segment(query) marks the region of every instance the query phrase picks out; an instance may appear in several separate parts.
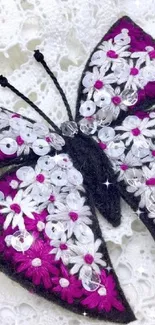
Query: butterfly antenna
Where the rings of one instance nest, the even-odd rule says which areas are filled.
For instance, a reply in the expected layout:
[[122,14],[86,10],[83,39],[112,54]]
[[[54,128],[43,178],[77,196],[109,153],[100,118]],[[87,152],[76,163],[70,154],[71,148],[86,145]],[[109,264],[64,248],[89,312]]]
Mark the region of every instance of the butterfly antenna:
[[47,121],[49,125],[51,125],[54,130],[58,133],[61,134],[61,132],[60,130],[54,122],[41,110],[27,97],[24,95],[12,85],[8,82],[7,78],[2,75],[0,77],[0,84],[2,87],[6,87],[8,88],[18,96],[26,102],[38,113]]
[[68,102],[65,94],[63,90],[57,80],[57,79],[51,70],[50,70],[45,61],[44,58],[43,54],[38,50],[35,50],[34,53],[34,57],[36,60],[36,61],[41,63],[45,70],[48,74],[54,83],[59,92],[61,96],[67,111],[68,116],[70,121],[74,120],[73,119],[72,113]]

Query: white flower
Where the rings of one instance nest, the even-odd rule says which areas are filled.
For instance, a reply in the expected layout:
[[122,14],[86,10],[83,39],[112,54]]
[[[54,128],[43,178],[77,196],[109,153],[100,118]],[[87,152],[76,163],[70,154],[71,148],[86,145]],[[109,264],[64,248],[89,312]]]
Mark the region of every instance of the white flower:
[[120,87],[116,87],[116,89],[114,89],[111,87],[109,87],[108,90],[103,93],[102,91],[99,91],[94,97],[95,102],[98,107],[102,107],[102,110],[105,110],[107,115],[108,113],[109,115],[109,111],[111,111],[112,119],[113,120],[115,120],[118,116],[120,112],[120,110],[126,111],[127,110],[127,106],[122,102],[122,95]]
[[36,165],[34,170],[32,167],[22,167],[17,170],[16,175],[19,180],[23,182],[20,183],[20,188],[26,188],[25,193],[27,194],[33,191],[37,193],[39,188],[42,193],[45,192],[49,191],[50,193],[50,190],[52,187],[50,179],[50,174],[46,171],[44,170],[43,172],[41,169],[38,165]]
[[76,192],[72,192],[67,196],[66,200],[66,204],[60,203],[57,204],[53,213],[50,214],[47,218],[48,221],[56,221],[54,220],[61,221],[64,225],[64,226],[68,233],[68,237],[72,237],[71,236],[75,231],[79,230],[80,233],[80,229],[79,224],[84,224],[89,225],[93,223],[89,217],[93,214],[91,214],[90,207],[84,204],[85,202],[85,198],[80,196],[79,192],[75,191]]
[[87,72],[82,81],[83,86],[85,87],[83,91],[83,93],[88,93],[88,98],[89,100],[92,96],[94,94],[100,90],[103,89],[101,90],[108,88],[110,84],[116,82],[116,78],[114,74],[115,73],[109,73],[107,76],[105,75],[106,71],[104,67],[101,68],[99,72],[99,69],[96,67],[94,67],[92,72]]
[[145,75],[142,67],[141,69],[140,66],[138,62],[135,63],[131,60],[129,60],[129,63],[125,62],[121,62],[121,63],[117,65],[114,71],[114,74],[117,79],[117,82],[120,86],[120,84],[125,83],[125,88],[131,88],[135,91],[139,88],[144,88],[148,81],[145,79]]
[[[125,58],[130,56],[130,52],[125,50],[129,49],[130,38],[128,35],[128,31],[124,29],[124,32],[121,33],[115,37],[114,41],[111,39],[107,41],[103,41],[102,45],[100,45],[98,50],[92,55],[91,59],[90,66],[96,65],[105,67],[107,71],[111,66],[112,63],[112,69],[114,69],[117,64],[118,63],[119,63]],[[121,43],[121,39],[123,39],[124,37],[124,42],[122,41]]]
[[13,230],[17,225],[21,231],[22,230],[25,229],[24,220],[24,215],[31,219],[34,219],[32,212],[36,212],[36,208],[35,203],[29,195],[28,194],[25,198],[25,192],[24,194],[23,190],[19,190],[13,200],[10,196],[6,197],[6,200],[1,201],[1,206],[5,207],[4,208],[0,208],[0,212],[5,215],[6,213],[6,218],[3,226],[5,230],[6,229],[7,229],[12,222],[12,226]]
[[72,249],[73,243],[72,239],[67,239],[67,237],[65,233],[63,234],[62,234],[60,239],[57,239],[51,240],[50,245],[53,247],[50,253],[53,254],[55,254],[55,260],[59,260],[61,258],[64,264],[68,264],[71,254],[73,254]]
[[115,172],[118,173],[118,181],[120,181],[127,177],[128,173],[128,169],[132,167],[139,166],[143,165],[142,164],[142,162],[137,157],[136,158],[130,150],[127,154],[128,155],[123,154],[118,160],[114,160],[113,164]]
[[103,256],[102,253],[98,252],[98,250],[101,244],[101,240],[99,239],[97,239],[94,243],[94,241],[88,244],[90,245],[84,245],[78,242],[76,242],[76,246],[75,244],[72,249],[76,254],[78,256],[71,256],[70,259],[70,263],[74,264],[74,265],[71,269],[71,274],[74,274],[80,271],[80,276],[78,277],[82,278],[82,274],[85,269],[86,271],[86,267],[88,267],[89,270],[90,266],[95,272],[99,274],[100,273],[100,269],[98,265],[104,267],[106,266],[106,262],[103,260]]
[[145,49],[147,51],[134,52],[131,54],[131,58],[138,59],[138,63],[141,64],[143,64],[145,61],[146,65],[150,65],[150,63],[153,59],[154,62],[155,56],[155,49],[151,46],[146,46]]
[[47,208],[47,209],[49,213],[50,214],[54,212],[55,206],[60,203],[64,203],[65,201],[65,199],[67,195],[66,193],[61,192],[61,187],[56,186],[52,186],[50,191],[50,195],[47,200],[48,201],[44,201],[39,207],[40,210],[42,210],[46,208]]
[[126,140],[125,143],[127,146],[131,144],[131,142],[139,144],[139,145],[143,143],[143,144],[148,142],[147,138],[150,138],[154,136],[154,130],[149,128],[151,128],[154,127],[155,123],[155,119],[151,120],[148,119],[150,118],[145,118],[142,120],[140,119],[136,116],[130,116],[126,117],[121,126],[119,126],[115,127],[115,130],[119,131],[123,131],[123,134],[120,135],[120,139],[125,140]]

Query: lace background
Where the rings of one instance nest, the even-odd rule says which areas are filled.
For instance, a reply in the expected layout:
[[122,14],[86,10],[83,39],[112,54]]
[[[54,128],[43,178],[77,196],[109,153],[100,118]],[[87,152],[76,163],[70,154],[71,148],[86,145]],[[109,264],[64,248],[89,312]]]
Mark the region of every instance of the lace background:
[[[67,116],[59,95],[43,69],[35,61],[32,57],[33,50],[37,47],[44,53],[45,58],[52,70],[56,75],[66,94],[71,107],[74,113],[78,82],[85,64],[92,50],[111,25],[123,15],[127,14],[146,31],[155,37],[155,0],[117,0],[15,0],[0,0],[0,71],[21,91],[28,96],[59,125]],[[108,246],[111,258],[125,293],[133,309],[138,320],[131,325],[155,325],[155,244],[149,233],[126,204],[122,202],[123,210],[122,226],[114,230],[103,218],[99,217],[102,230]],[[42,299],[30,293],[0,273],[0,313],[1,325],[50,325],[54,324],[67,325],[95,325],[106,324],[102,321],[92,320],[86,317],[76,315]],[[0,104],[9,109],[17,111],[34,119],[39,118],[28,106],[6,89],[0,87]]]

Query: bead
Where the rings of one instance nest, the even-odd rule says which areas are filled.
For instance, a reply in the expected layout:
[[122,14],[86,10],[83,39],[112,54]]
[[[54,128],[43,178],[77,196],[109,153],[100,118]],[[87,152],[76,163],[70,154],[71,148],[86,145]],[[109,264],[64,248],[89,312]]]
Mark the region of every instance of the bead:
[[123,90],[122,95],[122,100],[123,104],[127,106],[131,106],[135,104],[138,100],[138,96],[137,92],[131,89],[126,88],[128,89]]
[[33,142],[37,139],[37,135],[33,132],[33,130],[28,127],[25,128],[20,130],[20,135],[23,140],[28,143],[32,143]]
[[137,74],[138,76],[139,70],[136,68],[134,67],[130,69],[130,75],[136,76]]
[[106,288],[104,288],[106,287],[102,285],[102,287],[97,290],[99,291],[97,291],[100,296],[106,296],[107,292]]
[[94,114],[96,110],[96,106],[94,102],[92,100],[89,100],[85,101],[85,102],[81,104],[79,111],[82,116],[87,117],[88,117]]
[[115,132],[113,128],[105,126],[103,128],[99,130],[98,134],[98,138],[104,143],[105,142],[109,142],[109,141],[113,140],[114,136],[115,136]]
[[67,176],[66,172],[62,170],[59,167],[58,169],[52,172],[51,175],[51,180],[52,184],[56,185],[57,186],[65,186],[67,183]]
[[113,158],[116,158],[123,154],[124,150],[125,150],[125,146],[123,142],[124,141],[121,141],[116,143],[112,142],[110,143],[108,147],[108,155]]
[[12,155],[16,153],[17,151],[18,146],[16,141],[14,139],[10,138],[3,138],[0,142],[0,151],[5,154],[8,155]]
[[137,157],[139,158],[143,158],[149,155],[150,151],[148,147],[146,146],[145,148],[145,144],[139,143],[135,144],[133,144],[131,148],[132,154]]
[[17,170],[16,173],[17,178],[21,181],[27,182],[31,182],[35,176],[35,172],[33,168],[32,167],[24,166],[26,167],[22,167]]
[[95,271],[94,272],[90,266],[85,266],[87,267],[83,267],[83,271],[81,272],[80,276],[82,283],[83,287],[88,291],[92,292],[97,290],[99,288],[100,284],[100,278],[99,273],[98,275]]
[[82,175],[79,171],[74,168],[71,169],[67,171],[68,181],[73,185],[78,186],[82,184],[83,183],[83,179]]
[[42,265],[42,262],[40,258],[34,258],[31,263],[33,265],[31,266],[38,267]]
[[40,157],[37,162],[38,166],[43,170],[47,170],[48,171],[54,168],[55,164],[55,162],[54,157],[48,156],[49,155],[41,157]]
[[68,169],[72,167],[73,165],[73,164],[68,155],[66,154],[60,154],[56,157],[55,155],[56,162],[58,166],[64,169]]
[[64,288],[68,287],[70,283],[69,283],[68,279],[64,278],[60,278],[59,283],[62,288]]
[[62,134],[65,136],[70,137],[74,137],[74,135],[78,133],[78,128],[76,122],[72,121],[67,121],[61,124],[61,126]]
[[42,139],[37,139],[37,140],[33,142],[32,147],[33,150],[35,154],[40,155],[38,156],[43,156],[49,153],[50,149],[50,147],[48,143],[46,143],[48,142]]
[[80,121],[80,129],[83,133],[87,135],[94,134],[96,132],[97,128],[97,123],[94,119],[93,117],[91,118],[87,118],[87,119],[85,118]]
[[41,221],[38,221],[37,226],[38,231],[40,232],[44,230],[45,228],[45,223]]
[[109,92],[105,89],[104,88],[94,93],[94,100],[100,108],[101,106],[102,108],[102,104],[107,104],[108,106],[111,102],[111,96]]
[[31,246],[33,242],[33,238],[31,234],[25,230],[21,231],[18,231],[13,234],[11,238],[11,245],[16,251],[23,252],[27,251]]
[[50,140],[50,145],[56,149],[57,150],[61,150],[62,148],[65,144],[65,142],[63,138],[59,135],[55,133],[50,133],[50,136],[48,137]]
[[46,223],[45,230],[46,235],[51,239],[57,239],[61,238],[62,234],[65,232],[65,228],[63,224],[60,221],[56,222],[53,221],[53,222],[50,221]]
[[88,226],[84,224],[80,224],[77,230],[76,227],[74,233],[79,242],[83,244],[88,244],[93,241],[94,236],[92,230]]

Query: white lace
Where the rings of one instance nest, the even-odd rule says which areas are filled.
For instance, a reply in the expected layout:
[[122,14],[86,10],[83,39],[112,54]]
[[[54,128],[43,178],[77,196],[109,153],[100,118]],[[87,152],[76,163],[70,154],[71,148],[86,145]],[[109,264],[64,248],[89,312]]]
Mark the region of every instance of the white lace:
[[[58,79],[66,94],[71,107],[74,113],[77,93],[77,87],[86,61],[92,50],[113,22],[126,13],[155,38],[155,0],[149,0],[139,0],[54,0],[0,0],[0,71],[7,76],[10,82],[21,91],[28,96],[58,124],[67,118],[65,109],[62,109],[62,103],[60,97],[52,83],[41,67],[32,57],[32,51],[36,47],[43,51],[45,58],[53,72],[57,74]],[[123,217],[121,227],[114,229],[100,216],[100,222],[114,266],[119,277],[121,284],[138,320],[131,325],[154,325],[155,321],[155,270],[154,266],[155,244],[149,233],[127,205],[123,202]],[[103,321],[92,320],[82,316],[76,315],[44,300],[28,292],[10,280],[4,275],[0,273],[0,317],[2,325],[40,325],[44,324],[49,325],[53,324],[70,325],[88,325],[103,324]],[[14,110],[32,118],[37,117],[35,112],[7,89],[0,88],[0,104],[9,109]]]

